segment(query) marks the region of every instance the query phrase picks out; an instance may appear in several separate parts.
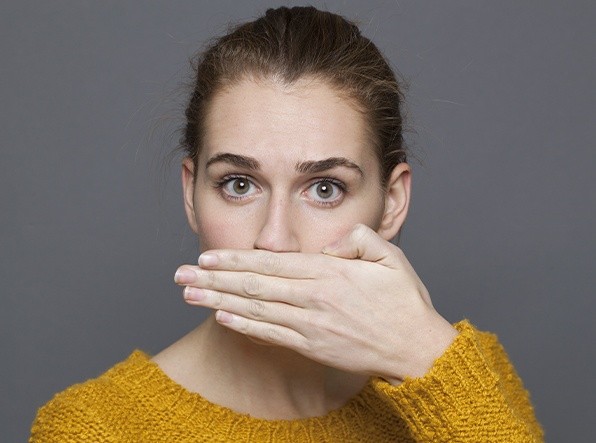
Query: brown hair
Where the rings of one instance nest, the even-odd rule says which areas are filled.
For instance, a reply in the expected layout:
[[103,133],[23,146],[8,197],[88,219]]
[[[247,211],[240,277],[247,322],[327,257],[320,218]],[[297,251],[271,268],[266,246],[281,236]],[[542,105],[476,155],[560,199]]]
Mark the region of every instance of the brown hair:
[[187,155],[194,161],[196,175],[198,154],[202,143],[205,118],[210,101],[216,92],[247,77],[280,80],[289,85],[304,77],[312,77],[326,82],[352,101],[365,118],[381,167],[381,178],[384,185],[395,165],[406,161],[406,151],[402,133],[402,118],[400,107],[403,101],[402,91],[394,73],[377,47],[363,35],[355,24],[336,14],[318,10],[313,7],[282,7],[275,9],[268,9],[264,15],[254,21],[239,25],[226,35],[215,40],[198,58],[196,64],[196,76],[191,97],[185,113],[187,121],[181,144]]

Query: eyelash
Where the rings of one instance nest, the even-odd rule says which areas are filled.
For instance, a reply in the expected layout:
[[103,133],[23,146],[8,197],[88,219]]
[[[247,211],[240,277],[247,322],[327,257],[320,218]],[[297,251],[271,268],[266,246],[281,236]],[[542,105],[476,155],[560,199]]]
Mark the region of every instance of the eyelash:
[[[343,199],[348,190],[345,184],[341,181],[331,177],[323,177],[311,183],[304,192],[306,192],[313,187],[323,183],[329,183],[338,188],[342,195],[333,201],[327,201],[311,200],[316,204],[323,207],[332,207],[338,205]],[[241,179],[247,181],[252,186],[257,186],[248,175],[228,175],[215,182],[214,187],[224,199],[236,202],[244,200],[249,197],[240,197],[231,195],[224,190],[225,186],[235,180]]]
[[329,183],[337,187],[341,193],[340,197],[332,201],[315,201],[315,204],[325,207],[332,207],[337,205],[342,202],[344,197],[347,192],[347,188],[345,184],[339,180],[329,177],[326,177],[319,179],[309,185],[306,191],[322,183]]
[[245,199],[248,197],[241,197],[235,196],[225,192],[224,189],[225,186],[235,180],[241,179],[247,181],[252,186],[256,186],[249,176],[245,175],[228,175],[223,177],[214,184],[214,188],[216,188],[220,194],[224,199],[233,201],[237,202]]

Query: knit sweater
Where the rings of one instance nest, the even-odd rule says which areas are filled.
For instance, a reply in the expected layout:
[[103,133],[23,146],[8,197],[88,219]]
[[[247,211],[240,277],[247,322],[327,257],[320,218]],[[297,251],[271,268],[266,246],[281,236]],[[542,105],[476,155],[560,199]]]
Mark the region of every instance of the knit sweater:
[[343,442],[543,442],[542,430],[535,418],[528,394],[495,335],[478,331],[466,320],[454,325],[461,332],[424,377],[407,379],[396,387],[379,378],[371,378],[363,389],[343,406],[322,416],[292,420],[265,420],[238,413],[210,402],[197,393],[190,392],[172,380],[143,352],[138,350],[97,378],[71,387],[60,393],[39,410],[32,428],[30,443],[55,442]]

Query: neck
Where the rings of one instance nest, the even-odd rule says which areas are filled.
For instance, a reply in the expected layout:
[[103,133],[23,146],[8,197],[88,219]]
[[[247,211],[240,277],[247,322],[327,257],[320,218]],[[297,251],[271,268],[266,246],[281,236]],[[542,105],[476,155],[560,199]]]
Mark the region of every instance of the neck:
[[322,415],[343,405],[361,390],[368,377],[343,372],[317,363],[285,348],[260,344],[221,326],[211,316],[204,323],[154,359],[168,375],[188,389],[199,393],[208,400],[239,412],[266,419],[294,419]]

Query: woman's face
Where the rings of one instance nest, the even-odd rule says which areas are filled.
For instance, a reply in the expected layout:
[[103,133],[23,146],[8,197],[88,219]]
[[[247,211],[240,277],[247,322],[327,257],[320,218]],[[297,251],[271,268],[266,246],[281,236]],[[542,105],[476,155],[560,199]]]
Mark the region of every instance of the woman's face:
[[[291,88],[272,81],[259,82],[244,80],[216,94],[212,101],[206,123],[205,139],[198,160],[198,174],[193,184],[193,163],[187,159],[182,167],[186,210],[191,227],[199,237],[201,249],[264,249],[281,252],[320,252],[324,246],[337,240],[357,223],[363,223],[378,231],[386,218],[387,194],[380,186],[380,166],[367,136],[364,120],[348,101],[339,97],[330,87],[320,82],[301,80]],[[409,193],[409,174],[401,174],[403,184],[407,189],[403,204],[406,213]],[[408,166],[403,164],[398,166],[409,172]],[[385,235],[391,237],[398,231],[392,232]]]

